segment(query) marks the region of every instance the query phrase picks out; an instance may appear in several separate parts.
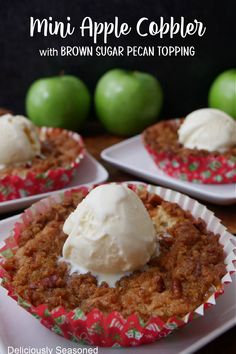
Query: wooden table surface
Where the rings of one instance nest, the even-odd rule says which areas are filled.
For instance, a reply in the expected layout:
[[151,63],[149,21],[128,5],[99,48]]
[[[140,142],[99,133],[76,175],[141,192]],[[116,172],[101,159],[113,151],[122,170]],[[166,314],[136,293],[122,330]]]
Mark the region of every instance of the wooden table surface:
[[[109,173],[109,181],[118,181],[137,180],[141,179],[134,176],[118,170],[105,162],[101,161],[100,154],[103,149],[116,143],[121,142],[123,138],[112,136],[103,132],[99,132],[94,135],[86,136],[84,137],[84,141],[86,145],[87,149],[96,159],[102,163]],[[197,352],[197,353],[202,354],[209,354],[214,353],[214,354],[226,352],[227,354],[236,353],[236,326],[230,330]],[[236,234],[236,205],[228,206],[218,206],[210,204],[205,203],[209,209],[215,212],[216,216],[220,218],[225,225],[226,225],[230,232]],[[9,215],[4,215],[4,217],[9,216]]]

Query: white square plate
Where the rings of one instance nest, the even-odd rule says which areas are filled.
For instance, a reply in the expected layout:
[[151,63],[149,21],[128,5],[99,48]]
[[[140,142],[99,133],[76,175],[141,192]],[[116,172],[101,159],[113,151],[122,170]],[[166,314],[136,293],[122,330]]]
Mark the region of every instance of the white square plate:
[[172,178],[160,170],[156,165],[142,144],[141,135],[139,135],[112,146],[102,151],[101,156],[104,160],[119,168],[142,178],[160,185],[168,187],[212,203],[219,204],[231,204],[236,203],[236,184],[210,185],[198,184],[187,182]]
[[[64,191],[71,188],[76,187],[80,185],[93,184],[97,184],[106,181],[108,177],[108,173],[104,167],[98,162],[87,152],[85,156],[81,162],[78,167],[78,171],[76,175],[66,188],[59,190]],[[37,194],[32,196],[26,197],[4,202],[0,202],[0,214],[22,209],[30,205],[36,201],[54,193],[58,192],[58,190],[55,191],[41,194]]]
[[[206,344],[236,324],[236,278],[234,275],[232,283],[226,286],[225,293],[217,299],[217,304],[206,311],[204,317],[196,319],[184,328],[177,330],[172,334],[152,344],[138,347],[125,349],[99,348],[98,354],[119,354],[126,350],[131,354],[152,354],[156,353],[167,354],[187,354],[192,353]],[[7,296],[6,290],[0,286],[0,354],[7,354],[9,345],[17,348],[24,347],[43,348],[48,347],[54,349],[53,354],[56,354],[56,347],[60,346],[63,348],[83,348],[83,345],[76,344],[61,337],[55,334],[41,325],[34,317],[18,306],[14,300]],[[19,215],[0,221],[0,247],[4,239],[8,237],[14,224],[18,220]]]

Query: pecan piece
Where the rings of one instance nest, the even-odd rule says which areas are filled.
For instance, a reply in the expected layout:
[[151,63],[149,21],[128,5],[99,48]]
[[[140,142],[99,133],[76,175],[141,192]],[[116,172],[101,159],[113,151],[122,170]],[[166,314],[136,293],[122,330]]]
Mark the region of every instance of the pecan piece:
[[58,276],[56,275],[52,275],[46,278],[42,279],[41,284],[42,282],[43,287],[48,288],[52,288],[56,287],[57,279],[58,281]]
[[169,248],[173,245],[174,241],[174,238],[172,237],[165,237],[164,235],[164,238],[161,234],[160,239],[160,241],[159,241],[161,245],[162,246],[168,248]]
[[36,284],[32,283],[29,284],[29,289],[35,290],[35,288],[36,290],[38,286]]
[[194,273],[195,276],[199,277],[201,274],[201,264],[198,262],[197,262]]
[[147,202],[153,206],[153,207],[157,207],[156,206],[161,204],[162,202],[161,196],[160,198],[158,195],[154,194],[150,194],[148,197],[148,198]]
[[156,286],[157,292],[161,293],[161,292],[165,291],[166,288],[165,287],[164,281],[161,275],[157,275],[155,279],[156,283]]
[[172,281],[172,285],[171,290],[173,294],[176,299],[181,297],[182,295],[182,285],[180,280],[178,279],[173,279]]

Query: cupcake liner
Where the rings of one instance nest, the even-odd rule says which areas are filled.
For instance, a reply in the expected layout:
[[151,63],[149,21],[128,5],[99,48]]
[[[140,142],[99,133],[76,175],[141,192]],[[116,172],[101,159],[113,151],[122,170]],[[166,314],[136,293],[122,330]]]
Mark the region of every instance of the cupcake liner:
[[[84,344],[111,347],[137,346],[143,344],[150,343],[168,335],[176,329],[181,327],[187,324],[197,317],[204,315],[206,309],[216,304],[216,298],[224,292],[224,286],[232,281],[231,276],[236,270],[236,256],[235,252],[236,248],[232,240],[234,238],[221,223],[219,219],[215,217],[213,213],[196,201],[180,193],[167,189],[150,185],[138,184],[128,184],[131,189],[142,189],[146,188],[149,192],[158,194],[164,199],[168,201],[178,203],[183,209],[191,212],[194,217],[201,217],[207,224],[208,229],[215,233],[220,234],[219,242],[224,246],[225,260],[227,271],[226,275],[221,280],[221,284],[216,288],[211,288],[212,292],[208,299],[192,312],[187,314],[183,317],[172,317],[165,321],[156,316],[151,318],[145,323],[135,314],[130,315],[126,320],[119,312],[113,312],[107,315],[96,309],[86,314],[78,307],[72,311],[68,312],[61,306],[50,311],[47,306],[43,304],[36,307],[22,299],[14,290],[10,283],[10,276],[1,266],[7,258],[12,257],[16,251],[22,228],[29,224],[34,217],[38,214],[47,211],[52,205],[65,199],[70,198],[72,191],[68,191],[63,194],[50,197],[36,203],[24,212],[19,221],[15,225],[11,236],[6,239],[4,247],[0,251],[0,280],[2,280],[2,284],[8,291],[8,295],[18,302],[18,304],[29,312],[45,326],[54,332],[70,340]],[[86,195],[94,186],[89,187],[83,187],[76,189]]]
[[81,146],[81,150],[80,154],[76,157],[74,161],[65,166],[47,170],[46,172],[38,173],[30,171],[25,175],[8,175],[0,178],[0,202],[16,199],[37,194],[45,193],[54,190],[60,189],[67,185],[71,180],[74,176],[77,168],[81,160],[84,156],[85,150],[83,142],[81,136],[75,132],[63,130],[58,128],[50,128],[44,127],[40,129],[40,135],[44,136],[43,135],[47,133],[58,133],[62,132],[68,134],[68,136],[73,138]]
[[[144,143],[146,149],[151,156],[158,167],[170,176],[181,180],[195,183],[212,184],[221,184],[236,183],[236,156],[227,157],[223,155],[213,156],[214,155],[202,156],[189,156],[182,158],[170,152],[160,152],[153,150],[151,146]],[[171,120],[174,124],[179,124],[180,119]]]

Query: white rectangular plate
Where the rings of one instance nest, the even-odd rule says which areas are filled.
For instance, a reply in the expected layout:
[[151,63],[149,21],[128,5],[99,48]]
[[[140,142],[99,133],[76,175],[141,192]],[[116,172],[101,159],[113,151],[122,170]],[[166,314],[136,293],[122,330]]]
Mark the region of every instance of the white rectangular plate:
[[[106,181],[108,177],[108,173],[104,167],[98,162],[87,152],[84,158],[78,167],[78,171],[76,175],[66,188],[59,190],[64,191],[71,188],[76,187],[80,185],[93,184],[97,184]],[[36,201],[54,193],[59,192],[57,191],[50,192],[31,196],[4,202],[0,202],[0,214],[22,209],[30,205]]]
[[[142,353],[149,354],[159,353],[164,354],[187,354],[192,353],[206,344],[236,324],[236,278],[234,275],[232,283],[226,286],[225,293],[217,299],[217,304],[206,311],[204,316],[193,321],[184,328],[182,328],[165,338],[153,344],[127,349],[130,354]],[[83,348],[84,346],[73,343],[57,335],[45,328],[32,316],[19,306],[14,300],[7,296],[6,290],[0,286],[0,353],[7,354],[7,348],[10,346],[17,348],[21,347],[26,348],[30,347],[37,348],[48,347],[54,349],[53,354],[57,353],[55,349],[59,345],[63,348]],[[14,224],[18,220],[19,215],[0,221],[0,246],[2,245],[2,241],[7,238]],[[125,350],[106,348],[99,348],[98,354],[120,354]]]
[[142,144],[141,136],[139,135],[112,146],[102,151],[101,156],[104,160],[121,169],[147,180],[188,194],[197,198],[216,204],[231,204],[236,203],[236,184],[211,185],[197,184],[183,181],[170,177],[158,168]]

